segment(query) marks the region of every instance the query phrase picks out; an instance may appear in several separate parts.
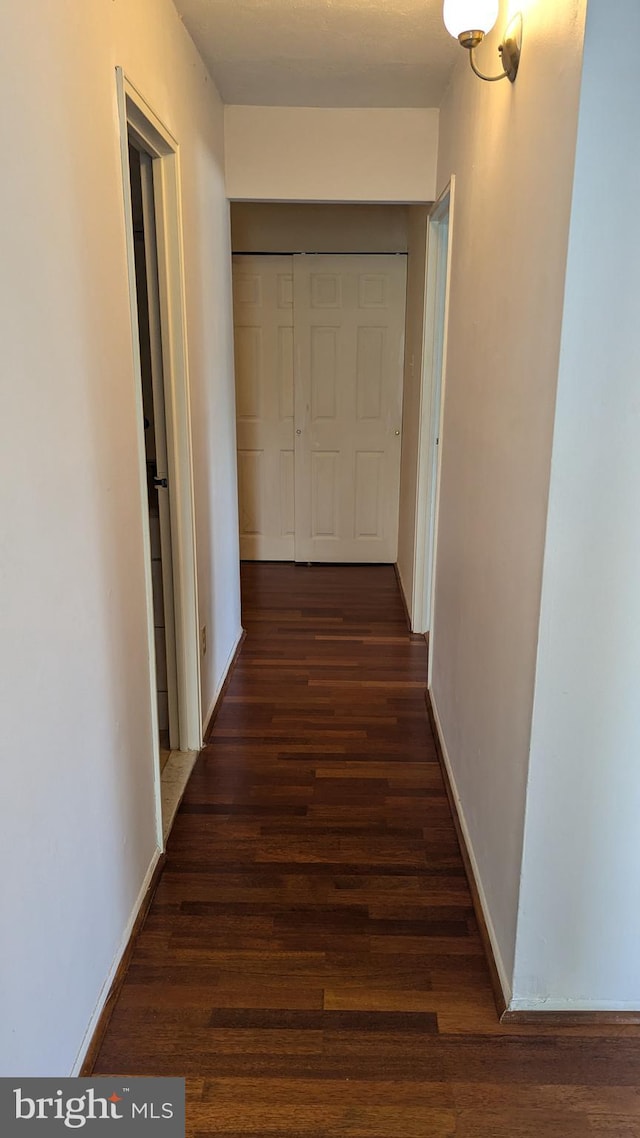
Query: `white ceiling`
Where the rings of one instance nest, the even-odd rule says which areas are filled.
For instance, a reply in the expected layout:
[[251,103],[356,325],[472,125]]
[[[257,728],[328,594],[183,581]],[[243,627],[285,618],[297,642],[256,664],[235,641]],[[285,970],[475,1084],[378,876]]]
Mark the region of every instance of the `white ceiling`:
[[442,0],[175,0],[176,6],[209,69],[225,103],[290,106],[357,107],[437,107],[460,49],[442,24]]

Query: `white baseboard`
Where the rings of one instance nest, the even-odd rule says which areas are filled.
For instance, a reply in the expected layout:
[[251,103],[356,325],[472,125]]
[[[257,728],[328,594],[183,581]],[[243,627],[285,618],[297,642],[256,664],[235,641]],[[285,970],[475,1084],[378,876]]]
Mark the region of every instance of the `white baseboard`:
[[455,803],[457,814],[481,907],[498,977],[506,1008],[512,1009],[512,991],[500,950],[480,874],[455,777],[453,771],[433,691],[430,686],[429,693],[433,715],[436,725],[440,747]]
[[244,635],[244,629],[240,628],[239,632],[223,669],[222,675],[214,694],[203,722],[202,728],[203,732],[210,722],[212,716],[221,693],[228,676],[230,669],[241,642]]
[[70,1073],[70,1077],[77,1077],[82,1067],[117,972],[121,961],[129,943],[133,929],[162,852],[159,848],[156,848],[147,871],[132,911],[122,936],[120,944],[102,988],[95,1008],[85,1032],[77,1056]]
[[507,1010],[511,1012],[549,1013],[561,1013],[570,1015],[574,1013],[628,1013],[640,1015],[640,1002],[595,1001],[548,997],[530,998],[512,997]]

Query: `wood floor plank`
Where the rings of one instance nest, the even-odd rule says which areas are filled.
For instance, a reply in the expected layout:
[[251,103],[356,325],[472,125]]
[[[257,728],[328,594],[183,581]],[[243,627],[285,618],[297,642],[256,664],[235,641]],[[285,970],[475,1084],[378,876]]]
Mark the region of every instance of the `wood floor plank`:
[[243,622],[248,633],[207,742],[192,775],[169,842],[166,865],[95,1065],[95,1074],[186,1076],[189,1138],[567,1138],[640,1136],[640,1029],[623,1025],[558,1028],[500,1025],[423,698],[426,672],[426,642],[409,634],[392,566],[299,566],[255,563],[243,565]]

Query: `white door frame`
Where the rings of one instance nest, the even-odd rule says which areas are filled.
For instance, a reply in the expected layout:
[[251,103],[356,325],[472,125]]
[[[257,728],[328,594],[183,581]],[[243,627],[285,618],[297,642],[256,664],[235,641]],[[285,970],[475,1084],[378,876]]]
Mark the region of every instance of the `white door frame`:
[[160,768],[150,536],[147,500],[147,482],[133,231],[128,148],[130,138],[152,157],[161,324],[172,543],[180,751],[199,750],[202,744],[199,635],[196,566],[195,521],[185,310],[180,185],[178,143],[136,88],[129,81],[121,68],[115,68],[119,117],[133,358],[136,383],[135,393],[138,445],[140,506],[144,549],[149,671],[149,693],[155,777],[156,819],[162,846],[162,823],[160,797]]
[[[455,176],[450,182],[430,211],[427,228],[427,246],[423,358],[420,406],[412,610],[413,632],[424,633],[432,630],[433,605],[442,442],[442,424],[446,373],[447,339],[455,185]],[[429,671],[430,675],[433,637],[429,638]]]

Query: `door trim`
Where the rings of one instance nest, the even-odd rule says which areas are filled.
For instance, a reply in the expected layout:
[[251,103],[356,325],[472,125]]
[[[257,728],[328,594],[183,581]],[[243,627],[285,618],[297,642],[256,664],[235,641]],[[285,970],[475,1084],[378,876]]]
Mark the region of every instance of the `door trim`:
[[166,420],[171,519],[180,750],[199,750],[202,744],[202,727],[194,497],[185,308],[179,156],[178,142],[119,67],[115,69],[119,120],[133,360],[134,364],[141,524],[143,538],[149,672],[149,707],[153,740],[154,786],[158,845],[163,846],[152,583],[140,355],[137,329],[138,321],[128,148],[130,138],[153,158],[153,174]]
[[[415,525],[414,560],[412,603],[412,631],[420,633],[432,632],[440,475],[443,438],[442,434],[446,373],[448,321],[455,194],[455,175],[451,180],[430,211],[427,227],[427,247],[422,379],[421,385]],[[431,671],[433,638],[429,636],[429,675]],[[444,242],[442,224],[448,220],[448,236]],[[443,282],[440,274],[446,253],[446,272]],[[436,345],[440,327],[441,349]]]

